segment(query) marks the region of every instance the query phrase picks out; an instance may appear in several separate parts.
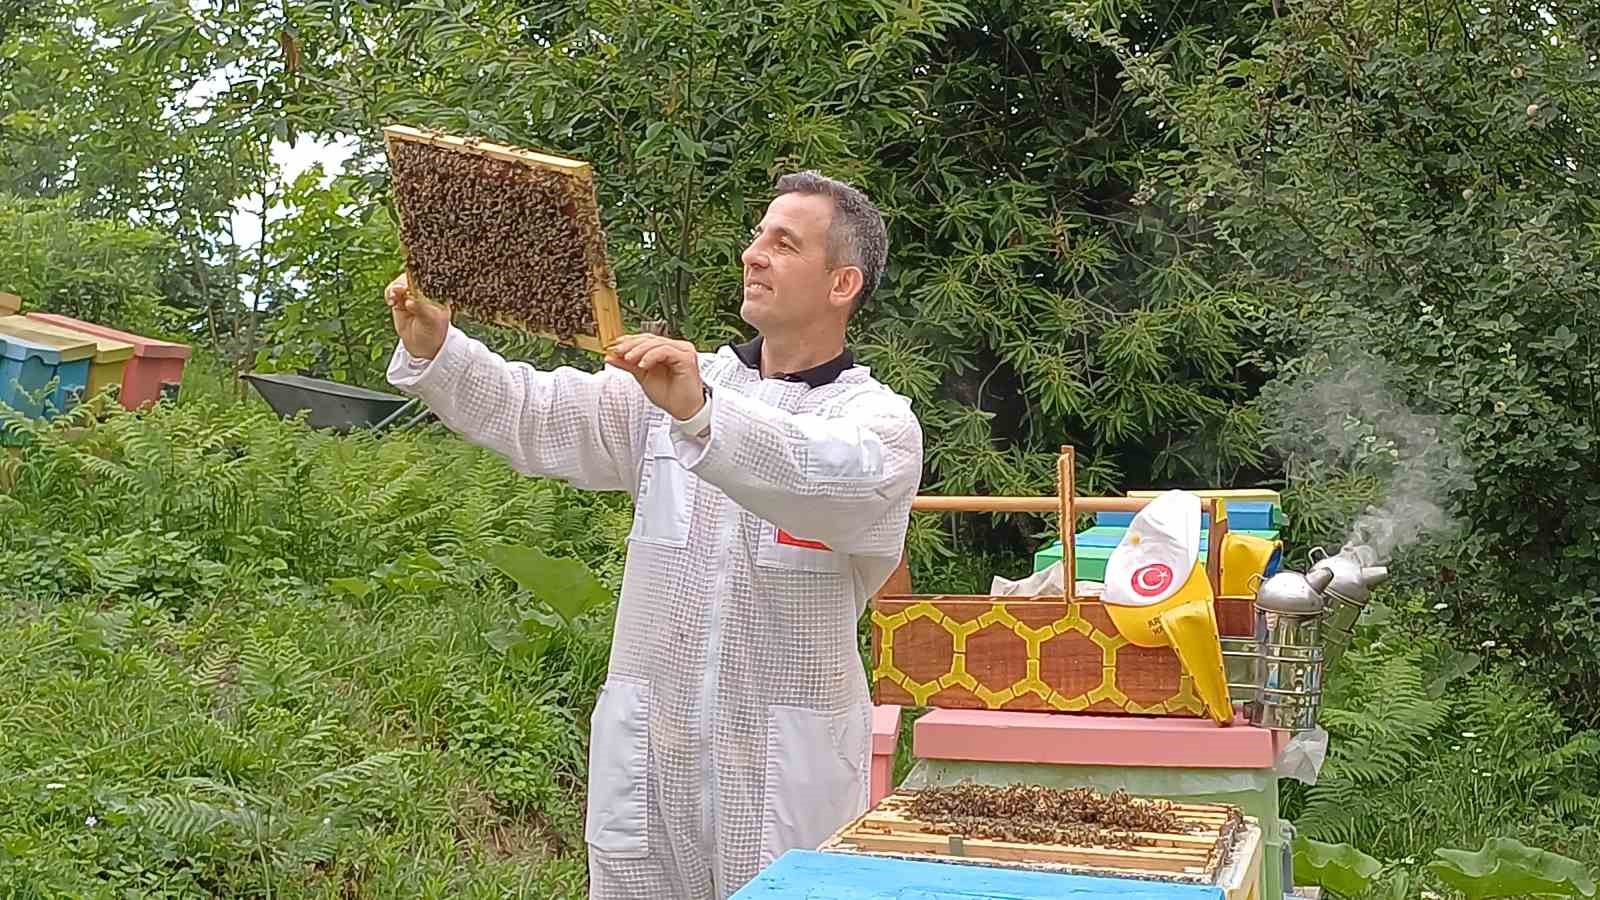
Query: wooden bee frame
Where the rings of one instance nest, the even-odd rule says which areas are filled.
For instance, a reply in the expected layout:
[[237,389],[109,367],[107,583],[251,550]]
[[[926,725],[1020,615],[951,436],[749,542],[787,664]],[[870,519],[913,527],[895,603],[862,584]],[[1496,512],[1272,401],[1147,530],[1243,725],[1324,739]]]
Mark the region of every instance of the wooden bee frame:
[[1136,880],[1153,884],[1201,885],[1219,888],[1224,900],[1257,900],[1261,866],[1275,862],[1265,854],[1261,826],[1257,819],[1241,815],[1235,807],[1214,803],[1176,804],[1172,806],[1189,830],[1181,833],[1137,833],[1148,844],[1131,849],[966,837],[914,818],[907,809],[914,792],[900,789],[840,828],[819,847],[820,852]]
[[[574,220],[598,221],[598,207],[594,191],[592,167],[589,163],[482,140],[466,138],[396,124],[383,129],[391,161],[398,142],[413,142],[464,154],[492,159],[555,173],[574,182],[573,198],[579,206],[572,216]],[[487,316],[488,321],[561,343],[568,343],[589,351],[603,353],[605,347],[624,333],[619,302],[602,235],[597,231],[584,235],[584,245],[590,259],[590,303],[593,313],[594,333],[579,333],[567,338],[511,317]],[[406,274],[412,290],[427,299],[411,269],[411,251],[406,249]],[[537,248],[529,248],[529,253],[538,253]]]
[[[1077,597],[1073,540],[1077,513],[1141,510],[1152,498],[1075,496],[1075,452],[1065,445],[1058,459],[1058,497],[917,497],[912,508],[917,511],[1058,513],[1063,547],[1063,591],[1057,595],[1025,596],[914,594],[905,560],[871,602],[871,668],[875,703],[903,706],[1076,712],[1199,717],[1205,712],[1191,679],[1170,647],[1138,647],[1119,634],[1098,596]],[[1202,509],[1212,513],[1206,569],[1213,587],[1220,634],[1247,637],[1253,635],[1253,603],[1249,598],[1220,595],[1220,551],[1227,525],[1221,503],[1202,497]]]

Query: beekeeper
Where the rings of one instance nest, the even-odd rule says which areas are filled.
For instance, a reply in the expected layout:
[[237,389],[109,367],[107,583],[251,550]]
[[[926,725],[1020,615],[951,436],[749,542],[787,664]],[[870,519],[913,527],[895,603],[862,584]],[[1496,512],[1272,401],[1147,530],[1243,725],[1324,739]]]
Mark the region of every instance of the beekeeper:
[[560,478],[582,489],[629,491],[636,505],[607,677],[593,713],[586,826],[592,898],[724,898],[789,848],[814,848],[867,806],[871,706],[856,635],[867,600],[897,567],[922,461],[922,432],[908,401],[875,380],[844,346],[847,321],[877,287],[885,267],[888,238],[881,215],[860,191],[809,171],[784,177],[743,253],[742,317],[759,335],[749,342],[703,353],[687,342],[649,335],[624,336],[608,353],[604,370],[591,374],[565,367],[546,372],[506,360],[451,325],[446,309],[409,298],[403,275],[386,294],[400,342],[387,373],[392,385],[424,400],[444,424],[471,442],[497,451],[522,473]]

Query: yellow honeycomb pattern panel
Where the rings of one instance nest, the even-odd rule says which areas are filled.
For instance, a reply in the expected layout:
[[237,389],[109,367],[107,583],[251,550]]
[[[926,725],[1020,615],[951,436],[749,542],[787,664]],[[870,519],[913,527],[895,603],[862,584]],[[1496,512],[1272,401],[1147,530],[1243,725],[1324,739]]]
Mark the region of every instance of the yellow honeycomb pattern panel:
[[[1108,704],[1129,713],[1152,715],[1188,714],[1198,716],[1203,710],[1189,673],[1181,672],[1176,693],[1159,703],[1143,704],[1131,700],[1117,684],[1117,654],[1129,641],[1118,633],[1102,631],[1081,615],[1080,603],[1070,603],[1064,616],[1043,627],[1031,627],[1015,618],[1004,602],[997,602],[974,619],[961,622],[946,614],[930,601],[921,601],[892,614],[873,609],[872,622],[880,628],[874,678],[895,684],[911,696],[913,705],[924,706],[940,691],[957,686],[967,689],[990,709],[1006,708],[1022,697],[1034,695],[1050,708],[1063,711],[1082,711],[1098,704]],[[1040,661],[1045,644],[1069,631],[1089,639],[1101,652],[1101,683],[1082,693],[1066,697],[1040,678]],[[966,670],[966,639],[974,633],[1001,625],[1022,640],[1026,648],[1025,675],[1000,690],[980,683]],[[894,664],[894,634],[909,623],[922,619],[935,623],[949,636],[951,642],[950,667],[943,675],[928,681],[914,681]]]

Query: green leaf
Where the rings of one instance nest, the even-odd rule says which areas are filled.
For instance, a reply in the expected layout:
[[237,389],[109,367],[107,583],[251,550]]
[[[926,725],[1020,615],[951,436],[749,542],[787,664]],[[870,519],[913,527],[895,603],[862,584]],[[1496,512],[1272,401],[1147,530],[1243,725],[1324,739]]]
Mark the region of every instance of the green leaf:
[[1431,699],[1438,699],[1455,680],[1469,675],[1478,668],[1483,658],[1479,654],[1468,651],[1464,652],[1452,650],[1441,663],[1440,668],[1429,685],[1427,695]]
[[485,638],[490,645],[500,652],[516,660],[535,659],[543,655],[561,624],[561,620],[553,614],[535,609],[512,627],[496,629],[485,633]]
[[1477,852],[1442,848],[1434,852],[1440,858],[1428,867],[1444,881],[1461,891],[1470,900],[1491,897],[1592,897],[1595,893],[1595,883],[1586,868],[1577,861],[1551,852],[1529,847],[1514,839],[1493,837]]
[[1328,844],[1297,836],[1294,848],[1294,875],[1297,883],[1316,885],[1350,896],[1356,896],[1365,892],[1382,869],[1380,861],[1347,844]]
[[552,557],[533,547],[513,545],[500,545],[488,549],[486,560],[511,578],[536,599],[544,603],[557,613],[569,624],[591,607],[610,598],[610,593],[582,561],[567,557]]
[[370,582],[365,579],[353,577],[332,579],[329,583],[329,587],[339,592],[348,594],[358,599],[363,599],[371,593],[373,588]]

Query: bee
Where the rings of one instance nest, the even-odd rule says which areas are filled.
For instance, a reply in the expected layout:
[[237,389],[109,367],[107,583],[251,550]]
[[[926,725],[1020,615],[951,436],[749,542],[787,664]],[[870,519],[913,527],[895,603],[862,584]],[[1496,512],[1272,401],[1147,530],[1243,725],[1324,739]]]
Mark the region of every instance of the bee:
[[[597,288],[595,273],[604,270],[603,234],[592,206],[592,185],[559,172],[429,144],[401,141],[392,145],[390,155],[408,265],[423,295],[454,305],[466,314],[567,340],[579,334],[595,334],[596,328],[592,297]],[[575,202],[578,190],[589,190],[589,204]]]
[[934,832],[1021,842],[1048,843],[1129,849],[1154,843],[1138,833],[1185,834],[1199,830],[1182,819],[1169,802],[1134,799],[1122,789],[1106,794],[1088,788],[1052,789],[1037,785],[993,785],[963,784],[915,791],[906,805],[906,813],[923,822]]

